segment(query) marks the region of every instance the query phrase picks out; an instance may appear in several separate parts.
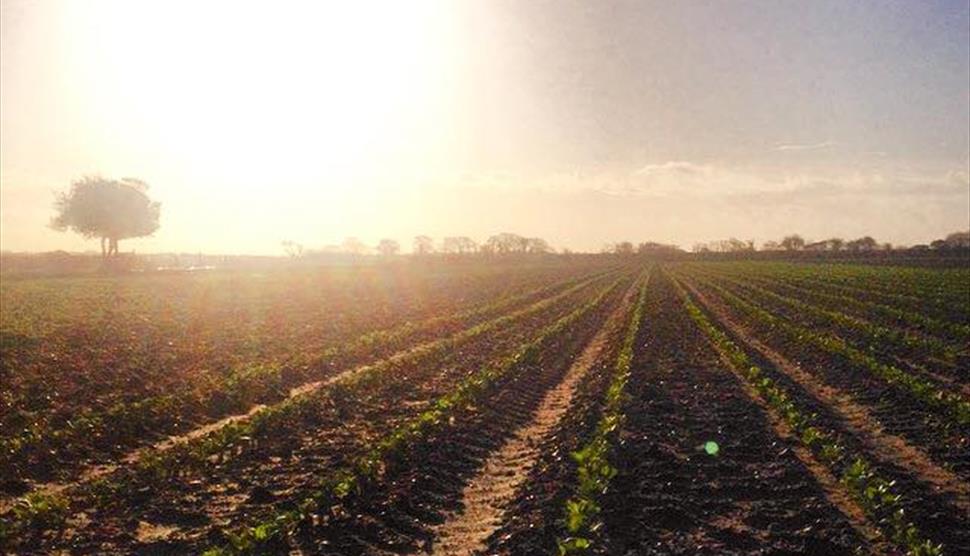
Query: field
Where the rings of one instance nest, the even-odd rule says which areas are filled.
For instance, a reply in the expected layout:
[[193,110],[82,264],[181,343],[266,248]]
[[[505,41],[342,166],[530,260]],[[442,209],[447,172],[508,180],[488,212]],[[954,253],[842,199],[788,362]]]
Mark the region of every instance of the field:
[[766,261],[660,262],[604,256],[415,262],[331,268],[150,273],[121,276],[5,279],[0,290],[0,551],[18,554],[676,554],[970,554],[970,270]]

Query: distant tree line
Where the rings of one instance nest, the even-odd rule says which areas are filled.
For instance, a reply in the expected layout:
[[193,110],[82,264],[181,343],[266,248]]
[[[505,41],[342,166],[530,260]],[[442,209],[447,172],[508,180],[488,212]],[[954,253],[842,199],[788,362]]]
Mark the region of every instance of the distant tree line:
[[415,236],[412,252],[418,256],[436,254],[461,256],[477,254],[486,255],[543,254],[556,252],[545,239],[533,237],[526,237],[511,233],[505,232],[490,236],[485,241],[480,243],[467,236],[452,236],[444,237],[437,245],[431,237],[424,235]]
[[[442,238],[440,242],[436,242],[434,238],[424,235],[414,236],[412,244],[412,253],[416,256],[444,255],[453,256],[484,255],[549,254],[556,252],[545,239],[533,237],[526,237],[507,232],[490,236],[485,241],[480,243],[467,236],[450,236]],[[301,244],[288,240],[282,242],[283,251],[290,257],[297,257],[327,254],[341,254],[357,256],[375,254],[385,257],[392,257],[401,253],[401,246],[398,241],[388,238],[381,239],[373,248],[356,237],[348,237],[340,245],[327,245],[322,248],[306,250]],[[568,250],[563,251],[568,254]]]
[[841,238],[833,238],[810,242],[795,234],[783,237],[779,242],[769,241],[763,244],[761,251],[795,251],[834,252],[843,251],[852,252],[875,251],[881,250],[886,251],[892,250],[893,246],[889,243],[881,243],[870,236],[866,236],[851,240],[845,240]]
[[[695,253],[798,252],[838,252],[853,253],[907,249],[919,251],[970,248],[970,231],[952,233],[927,245],[918,245],[907,248],[894,247],[889,243],[881,243],[869,235],[851,240],[833,238],[817,241],[808,241],[798,234],[787,235],[776,241],[768,241],[757,247],[754,240],[741,240],[734,237],[696,244],[690,250]],[[412,243],[412,254],[416,256],[450,256],[551,254],[557,252],[545,239],[505,232],[493,235],[480,243],[467,236],[447,236],[438,241],[427,235],[414,236]],[[402,253],[399,241],[385,238],[372,247],[355,237],[348,237],[340,245],[329,245],[317,250],[305,250],[302,245],[289,241],[283,241],[283,249],[291,257],[324,254],[340,254],[357,256],[374,254],[391,258]],[[684,256],[686,252],[677,245],[648,241],[637,243],[621,241],[605,244],[600,251],[601,254],[628,256],[636,255],[663,258]],[[562,249],[561,254],[573,254],[569,249]]]
[[639,243],[635,245],[629,241],[623,241],[621,242],[606,244],[600,252],[605,254],[628,255],[666,256],[673,255],[682,254],[685,252],[676,245],[665,244],[649,241]]
[[818,241],[807,241],[798,234],[788,235],[777,241],[767,241],[757,250],[753,240],[742,241],[735,238],[695,244],[691,250],[696,253],[738,253],[759,251],[766,252],[794,252],[798,251],[815,252],[843,252],[852,253],[906,249],[919,251],[934,250],[963,249],[970,248],[970,231],[950,233],[946,238],[936,240],[927,245],[923,244],[910,247],[895,247],[890,243],[880,242],[870,236],[849,240],[838,238],[831,238]]
[[950,234],[945,238],[935,240],[928,245],[918,245],[913,247],[913,249],[928,249],[937,250],[960,249],[966,249],[970,248],[970,230],[966,231],[956,232]]

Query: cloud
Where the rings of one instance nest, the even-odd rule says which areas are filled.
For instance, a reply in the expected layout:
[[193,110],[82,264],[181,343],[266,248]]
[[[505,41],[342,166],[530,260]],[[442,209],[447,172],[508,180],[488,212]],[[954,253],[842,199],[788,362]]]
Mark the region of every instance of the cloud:
[[596,249],[601,241],[640,238],[690,245],[694,241],[733,236],[762,241],[797,232],[811,238],[875,236],[879,239],[903,244],[923,243],[962,227],[970,215],[970,181],[967,170],[959,167],[916,168],[891,161],[864,165],[865,170],[826,168],[817,166],[789,167],[741,165],[676,159],[631,166],[625,171],[598,171],[588,168],[539,176],[494,174],[476,179],[465,178],[440,196],[454,200],[454,206],[442,212],[454,221],[450,228],[484,236],[497,229],[515,229],[550,239],[554,244]]
[[967,196],[970,182],[966,171],[915,173],[909,170],[903,171],[889,167],[865,171],[829,171],[813,170],[781,172],[755,168],[698,163],[680,160],[642,165],[628,175],[587,177],[573,182],[571,190],[584,189],[615,197],[662,197],[685,200],[742,201],[757,205],[802,204],[823,199],[829,199],[847,202],[877,198],[912,198],[912,202],[934,199],[949,199],[955,201]]
[[947,174],[947,182],[953,185],[965,188],[970,186],[970,175],[967,171],[959,170],[953,170]]
[[761,177],[751,172],[710,164],[703,164],[684,161],[668,161],[668,162],[644,165],[628,176],[602,181],[597,188],[600,192],[612,195],[649,195],[694,197],[699,196],[714,196],[737,192],[756,192],[772,188],[771,184]]
[[[456,187],[438,193],[435,207],[417,202],[413,220],[426,222],[420,231],[438,236],[460,232],[478,238],[505,229],[545,238],[555,245],[596,250],[603,241],[652,240],[688,246],[695,242],[734,236],[761,242],[796,232],[813,239],[832,237],[854,238],[868,235],[897,244],[925,243],[957,229],[965,229],[970,203],[966,172],[960,168],[918,169],[887,164],[865,171],[808,168],[785,169],[674,160],[632,166],[624,172],[573,171],[531,178],[524,176],[492,176],[487,180],[471,180],[483,185]],[[507,180],[517,186],[492,187]]]
[[648,164],[643,166],[634,173],[636,175],[649,175],[672,172],[687,174],[700,174],[704,173],[707,167],[689,162],[683,161],[669,161],[661,164]]
[[772,149],[773,151],[786,152],[813,151],[827,149],[834,147],[837,144],[829,140],[824,142],[813,144],[785,144],[779,145]]

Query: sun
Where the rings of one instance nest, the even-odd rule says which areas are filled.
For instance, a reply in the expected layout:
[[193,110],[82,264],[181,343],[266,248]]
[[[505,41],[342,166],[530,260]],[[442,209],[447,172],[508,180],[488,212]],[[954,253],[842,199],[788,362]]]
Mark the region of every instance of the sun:
[[81,30],[69,35],[75,55],[81,63],[78,78],[86,85],[81,88],[92,117],[102,118],[126,132],[115,137],[117,149],[129,148],[132,141],[180,165],[183,172],[238,186],[297,181],[315,186],[337,185],[403,154],[429,127],[428,117],[441,103],[442,79],[449,56],[447,3],[353,2],[177,2],[148,4],[120,1],[76,4],[68,11],[66,25]]

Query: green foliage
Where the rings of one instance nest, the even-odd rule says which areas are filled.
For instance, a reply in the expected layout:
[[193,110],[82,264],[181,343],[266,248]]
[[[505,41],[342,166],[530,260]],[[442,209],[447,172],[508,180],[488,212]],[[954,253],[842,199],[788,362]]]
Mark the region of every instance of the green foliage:
[[[247,420],[229,423],[199,438],[181,443],[164,452],[146,451],[132,469],[137,479],[150,484],[169,480],[177,474],[205,469],[212,457],[222,461],[239,448],[256,445],[260,438],[277,433],[281,424],[313,409],[314,405],[326,392],[318,390],[304,395],[290,398],[260,410]],[[12,455],[36,446],[33,442],[56,446],[75,441],[109,423],[117,430],[124,429],[131,435],[147,429],[154,416],[169,418],[183,402],[177,395],[166,395],[129,404],[118,404],[102,415],[83,415],[73,420],[71,428],[47,433],[39,426],[32,432],[0,442],[0,449]],[[424,344],[405,356],[414,361],[432,361],[474,339],[550,307],[587,287],[603,276],[595,276],[572,282],[564,290],[522,308],[464,330],[452,336]],[[268,388],[281,388],[281,366],[274,364],[244,366],[230,374],[224,384],[227,399],[252,401]],[[347,390],[347,397],[353,392],[362,392],[401,362],[401,358],[389,358],[334,386]],[[471,379],[461,387],[468,392],[456,393],[436,401],[438,411],[424,412],[411,427],[436,425],[442,416],[459,397],[468,396],[487,385],[485,378],[478,376]],[[525,347],[504,365],[520,364],[528,357],[535,357],[540,351],[537,344]],[[398,431],[385,441],[388,452],[398,450],[409,438],[407,431]],[[110,476],[93,482],[89,491],[106,493],[118,490]],[[562,330],[574,321],[570,322],[548,331],[550,335]],[[608,290],[603,290],[595,302],[602,300]],[[14,516],[14,526],[19,527],[19,518]],[[617,278],[609,288],[615,288],[619,282]],[[52,528],[58,524],[50,522]]]
[[880,378],[893,387],[909,394],[929,407],[948,416],[960,425],[970,425],[970,404],[958,394],[942,390],[931,382],[880,362],[870,355],[853,347],[839,337],[821,333],[792,323],[774,315],[728,291],[719,285],[709,281],[705,282],[722,297],[728,304],[774,331],[783,334],[797,343],[807,345],[839,357],[856,368],[866,371]]
[[299,505],[300,512],[286,511],[258,524],[228,534],[228,545],[214,549],[213,554],[258,554],[268,543],[279,540],[315,511],[324,511],[341,504],[344,499],[361,491],[368,485],[378,480],[388,460],[418,442],[446,422],[451,415],[476,403],[501,378],[536,361],[544,345],[551,339],[562,334],[602,303],[607,296],[616,289],[622,280],[618,278],[597,293],[594,297],[555,322],[541,329],[534,339],[520,346],[515,352],[484,368],[459,383],[452,392],[432,402],[430,408],[404,423],[376,443],[372,450],[358,459],[348,468],[342,469],[322,479],[318,488]]
[[[310,380],[316,373],[300,370],[328,368],[332,362],[364,358],[382,349],[392,349],[423,333],[437,330],[441,327],[476,320],[519,305],[525,300],[539,296],[543,298],[510,313],[478,324],[454,336],[420,345],[409,357],[431,359],[483,334],[549,307],[584,288],[605,274],[598,273],[591,276],[583,277],[509,296],[450,315],[438,316],[416,323],[408,322],[390,329],[365,333],[353,340],[287,361],[275,360],[253,363],[246,360],[230,369],[224,376],[193,387],[132,402],[119,402],[106,409],[86,409],[57,430],[43,418],[25,417],[28,422],[18,433],[0,438],[0,452],[11,461],[24,460],[30,453],[51,452],[83,444],[108,432],[119,440],[137,438],[146,431],[165,432],[183,416],[203,408],[215,416],[244,411],[268,395],[283,396],[291,384],[283,380],[285,369],[297,380]],[[236,443],[238,438],[253,433],[255,428],[240,429],[230,428],[218,443],[207,439],[208,450],[190,449],[201,460]],[[368,380],[392,368],[399,359],[371,368]],[[107,304],[107,300],[94,300],[96,308]],[[292,413],[284,411],[275,416],[284,418]],[[50,292],[42,291],[45,301],[51,297]],[[30,323],[27,329],[35,328],[37,323]]]
[[560,556],[583,553],[592,547],[592,543],[589,539],[580,537],[569,537],[557,541],[557,544]]
[[96,177],[86,177],[73,183],[69,192],[58,196],[56,204],[57,213],[50,224],[57,230],[70,229],[86,237],[99,237],[121,239],[151,235],[159,226],[160,204],[149,199],[146,193],[147,185],[139,180],[131,179],[113,180]]
[[615,361],[612,379],[606,392],[603,413],[591,438],[583,447],[570,455],[577,465],[577,485],[576,494],[566,501],[564,522],[567,535],[556,542],[561,556],[584,553],[593,546],[592,534],[597,527],[596,518],[600,511],[598,500],[606,491],[617,470],[609,461],[611,450],[624,417],[623,408],[625,387],[629,378],[636,338],[642,321],[647,289],[647,280],[643,280],[620,350]]
[[10,512],[13,519],[5,519],[0,522],[0,547],[19,535],[23,535],[32,532],[41,531],[62,526],[66,520],[69,507],[69,500],[58,493],[33,492],[16,500]]
[[789,297],[784,296],[750,282],[731,279],[725,279],[730,283],[751,292],[756,296],[776,302],[793,309],[801,315],[812,318],[819,323],[857,332],[866,339],[868,350],[877,349],[886,344],[898,344],[913,350],[919,350],[951,362],[957,358],[957,350],[941,340],[931,337],[914,335],[905,330],[881,326],[850,316],[838,311],[829,310]]
[[740,278],[745,284],[760,284],[793,291],[798,295],[838,311],[851,310],[867,319],[877,317],[891,325],[902,324],[907,328],[921,330],[923,339],[934,340],[931,335],[956,340],[958,346],[970,339],[970,325],[952,322],[940,316],[950,314],[954,307],[967,311],[970,307],[970,276],[966,269],[932,270],[896,267],[875,268],[862,265],[809,265],[742,262],[716,265],[718,272],[708,272],[710,268],[703,265],[685,265],[693,275],[728,276]]
[[792,400],[790,395],[750,361],[746,352],[735,343],[697,306],[679,283],[675,281],[675,285],[690,316],[734,369],[745,378],[754,389],[794,431],[797,439],[816,454],[822,462],[835,470],[842,466],[841,481],[868,515],[874,518],[879,526],[884,529],[892,540],[902,547],[912,556],[936,556],[942,554],[942,546],[923,538],[916,527],[905,519],[900,503],[900,495],[892,492],[893,483],[878,476],[864,458],[856,455],[848,464],[846,451],[833,435],[814,424],[815,416],[803,413]]

